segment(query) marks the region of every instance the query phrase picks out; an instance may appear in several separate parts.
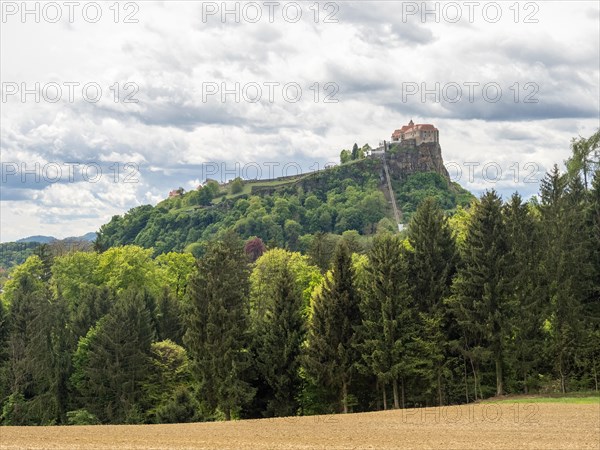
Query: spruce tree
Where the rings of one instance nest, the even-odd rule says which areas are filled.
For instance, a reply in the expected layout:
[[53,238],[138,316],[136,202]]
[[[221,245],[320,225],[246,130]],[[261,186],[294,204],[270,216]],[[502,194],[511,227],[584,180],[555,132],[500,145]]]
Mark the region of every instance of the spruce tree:
[[156,308],[156,314],[157,336],[159,341],[170,340],[181,346],[183,339],[182,308],[180,302],[171,290],[165,287],[159,296]]
[[186,316],[187,329],[184,339],[191,361],[191,370],[199,385],[200,399],[213,414],[219,409],[227,421],[252,399],[254,393],[246,379],[246,373],[251,363],[250,353],[246,350],[249,343],[248,328],[248,270],[247,259],[240,240],[229,234],[210,243],[205,255],[199,260],[197,273],[193,276],[188,287],[189,291],[189,306]]
[[421,312],[433,312],[444,306],[442,301],[449,293],[452,277],[456,269],[456,250],[451,230],[446,217],[434,198],[428,197],[420,204],[412,218],[408,230],[408,239],[412,250],[409,254],[410,272],[410,283],[412,287],[416,305]]
[[429,391],[435,385],[438,406],[443,404],[443,385],[449,371],[446,366],[449,352],[448,343],[448,317],[447,308],[443,300],[449,296],[452,277],[456,270],[457,255],[455,243],[446,217],[434,198],[427,198],[419,206],[412,218],[408,230],[408,239],[411,250],[408,254],[410,279],[409,283],[412,289],[415,306],[419,312],[419,341],[423,357],[421,362],[424,366],[421,370],[428,382]]
[[143,386],[150,370],[149,360],[151,344],[155,337],[150,314],[147,309],[144,293],[127,290],[120,295],[108,314],[98,321],[80,341],[74,357],[74,372],[70,380],[77,390],[83,407],[93,413],[105,423],[115,423],[138,422],[142,420],[142,413],[146,406],[143,391]]
[[583,359],[582,364],[587,375],[597,393],[600,388],[600,269],[600,169],[595,172],[592,181],[592,187],[590,191],[589,204],[587,214],[590,237],[591,263],[591,279],[596,281],[592,283],[590,294],[584,305],[584,314],[586,318],[586,335],[584,339]]
[[513,368],[520,386],[524,393],[527,393],[535,375],[540,368],[542,351],[542,331],[544,319],[544,308],[540,291],[540,276],[539,269],[540,247],[540,226],[534,217],[529,204],[523,203],[519,194],[514,193],[504,208],[508,247],[509,274],[508,278],[509,294],[515,307],[516,319],[513,323],[513,331],[510,343],[510,350]]
[[320,289],[313,298],[312,313],[309,325],[305,363],[307,372],[317,380],[319,384],[337,389],[339,393],[339,399],[344,413],[348,413],[348,395],[358,356],[354,347],[355,343],[355,330],[360,323],[359,300],[353,284],[353,273],[351,256],[346,245],[342,240],[336,248],[331,272],[327,275]]
[[[361,353],[363,362],[377,378],[383,389],[383,402],[386,407],[385,386],[391,384],[393,390],[394,408],[400,408],[398,381],[407,379],[414,371],[413,362],[415,357],[412,343],[416,337],[415,321],[416,315],[413,310],[412,299],[407,280],[407,265],[401,251],[401,243],[396,237],[386,234],[375,238],[369,256],[369,262],[366,269],[369,277],[365,293],[360,304],[362,319],[359,336],[360,340],[357,346]],[[404,407],[404,392],[402,388],[402,407]]]
[[7,411],[8,417],[3,417],[4,423],[16,425],[39,425],[59,423],[65,419],[67,396],[66,381],[69,367],[68,329],[64,324],[66,309],[64,302],[52,298],[48,284],[44,282],[40,283],[40,277],[34,273],[23,273],[11,288],[7,335],[7,361],[3,371],[5,381],[4,391],[14,399],[20,399],[16,408],[21,412]]
[[[465,341],[464,350],[468,353],[474,368],[476,361],[490,357],[495,366],[496,378],[496,395],[502,395],[504,391],[504,379],[505,349],[507,340],[510,334],[513,307],[507,294],[507,283],[508,269],[506,233],[502,215],[502,201],[494,190],[485,193],[477,204],[468,228],[464,246],[463,264],[459,269],[452,288],[453,293],[448,302],[463,333]],[[478,376],[473,368],[474,376]]]
[[578,174],[569,179],[554,166],[553,170],[542,180],[540,192],[541,201],[540,208],[544,232],[542,246],[542,270],[545,277],[543,283],[544,289],[543,294],[546,304],[546,317],[545,328],[549,336],[547,350],[554,363],[554,367],[559,378],[562,392],[566,392],[569,387],[569,380],[575,367],[578,352],[585,336],[583,306],[593,291],[592,277],[593,273],[591,245],[591,238],[585,219],[586,203],[585,189]]
[[281,272],[272,280],[274,297],[271,301],[263,319],[256,325],[256,362],[260,376],[264,379],[269,389],[264,395],[266,399],[266,410],[264,414],[270,416],[287,416],[296,414],[298,407],[298,398],[301,387],[301,380],[299,375],[301,346],[305,336],[305,330],[304,319],[302,315],[303,301],[302,292],[295,279],[289,262],[286,263]]

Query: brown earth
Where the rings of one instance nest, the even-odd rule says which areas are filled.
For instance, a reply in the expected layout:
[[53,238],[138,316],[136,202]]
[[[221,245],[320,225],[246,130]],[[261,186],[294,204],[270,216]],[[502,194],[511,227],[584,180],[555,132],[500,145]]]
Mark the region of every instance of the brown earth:
[[522,403],[504,403],[500,404],[478,404],[435,408],[413,409],[341,415],[285,418],[209,423],[128,426],[0,427],[0,449],[213,449],[427,449],[600,449],[600,404]]

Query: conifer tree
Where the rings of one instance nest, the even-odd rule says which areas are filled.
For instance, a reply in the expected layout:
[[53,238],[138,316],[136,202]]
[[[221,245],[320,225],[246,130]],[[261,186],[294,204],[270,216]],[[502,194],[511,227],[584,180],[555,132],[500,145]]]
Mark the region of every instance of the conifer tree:
[[301,386],[301,381],[299,373],[301,345],[304,341],[305,331],[304,319],[302,315],[303,301],[302,292],[295,279],[289,262],[286,262],[281,272],[272,281],[274,298],[269,302],[269,306],[262,320],[256,325],[256,350],[257,358],[256,362],[260,376],[264,379],[270,391],[264,394],[266,398],[266,408],[265,415],[284,416],[295,415],[298,408],[298,398]]
[[326,277],[313,299],[312,314],[309,325],[305,363],[308,373],[316,379],[322,385],[332,387],[338,390],[340,402],[344,413],[348,413],[348,395],[357,360],[357,352],[354,347],[355,341],[355,330],[360,323],[359,300],[353,284],[353,274],[351,257],[346,244],[342,240],[336,248],[332,270]]
[[408,230],[408,239],[411,249],[408,253],[410,281],[415,306],[419,313],[419,341],[423,357],[421,363],[425,366],[421,370],[428,382],[428,386],[434,386],[437,393],[437,401],[440,406],[443,402],[443,380],[449,374],[446,366],[448,351],[447,308],[443,301],[450,294],[451,279],[456,269],[457,256],[455,243],[446,217],[434,198],[427,198],[420,205],[411,220]]
[[246,380],[246,372],[251,364],[250,354],[247,349],[249,341],[248,330],[248,273],[247,260],[240,239],[228,233],[223,238],[216,240],[209,244],[206,254],[200,259],[198,271],[192,278],[188,287],[190,304],[186,315],[187,329],[184,339],[191,361],[191,372],[198,382],[200,398],[213,414],[218,409],[228,421],[246,404],[252,399],[254,392]]
[[74,372],[70,380],[77,390],[84,407],[94,414],[105,423],[136,423],[143,419],[143,411],[146,407],[143,392],[144,383],[150,370],[149,360],[151,344],[155,337],[150,316],[143,293],[127,290],[121,294],[109,312],[80,340],[74,358]]
[[453,293],[448,302],[463,333],[465,341],[465,349],[475,365],[473,360],[490,358],[495,365],[496,379],[496,395],[504,394],[504,379],[505,349],[510,330],[513,307],[507,295],[507,282],[508,270],[506,233],[502,215],[502,201],[494,190],[486,192],[476,206],[468,228],[464,246],[463,264],[459,270],[452,287]]
[[511,364],[516,375],[518,384],[526,394],[541,362],[543,336],[542,331],[545,311],[542,297],[540,293],[540,275],[539,271],[541,228],[533,213],[531,205],[522,202],[521,196],[515,192],[504,207],[504,214],[507,232],[509,271],[508,280],[509,294],[515,306],[515,314],[517,319],[513,323],[513,335],[510,342]]
[[544,231],[543,251],[541,267],[544,278],[543,282],[544,290],[543,294],[547,305],[545,328],[549,336],[549,346],[547,350],[554,362],[554,366],[560,381],[562,393],[569,389],[569,378],[575,367],[576,357],[583,338],[584,319],[583,310],[584,301],[593,293],[592,275],[593,273],[590,235],[585,220],[585,189],[578,174],[569,179],[558,171],[556,164],[553,169],[542,181],[540,190],[542,223]]
[[[400,408],[398,381],[408,378],[413,373],[414,349],[412,343],[416,337],[415,320],[416,316],[412,308],[412,299],[407,280],[407,266],[402,254],[400,241],[392,235],[387,234],[376,237],[369,255],[369,262],[366,268],[369,279],[361,304],[362,322],[360,328],[360,341],[357,347],[361,352],[363,363],[368,366],[383,388],[384,409],[387,402],[384,386],[391,384],[393,390],[394,408]],[[404,407],[404,392],[402,388],[402,406]]]
[[36,267],[42,270],[45,266],[36,264],[39,260],[30,260],[30,272],[20,272],[11,288],[10,295],[11,301],[9,310],[6,353],[7,361],[2,374],[6,379],[4,389],[14,399],[18,399],[15,409],[20,411],[7,411],[8,416],[2,419],[6,424],[21,425],[39,425],[62,422],[66,412],[67,395],[66,382],[70,357],[68,343],[67,328],[63,325],[67,310],[63,301],[52,299],[48,284],[43,281],[45,271],[37,272]]

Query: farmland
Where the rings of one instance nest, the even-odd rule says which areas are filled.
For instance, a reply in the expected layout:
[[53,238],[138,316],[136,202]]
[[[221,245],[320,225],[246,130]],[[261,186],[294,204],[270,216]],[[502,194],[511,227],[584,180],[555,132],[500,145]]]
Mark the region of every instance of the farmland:
[[432,408],[398,410],[340,415],[284,418],[208,423],[162,425],[131,425],[36,427],[4,427],[0,429],[0,449],[7,449],[207,449],[212,448],[233,449],[325,449],[382,449],[415,448],[475,449],[482,448],[575,449],[598,448],[600,444],[600,403],[596,400],[571,402],[559,401],[528,401],[522,400]]

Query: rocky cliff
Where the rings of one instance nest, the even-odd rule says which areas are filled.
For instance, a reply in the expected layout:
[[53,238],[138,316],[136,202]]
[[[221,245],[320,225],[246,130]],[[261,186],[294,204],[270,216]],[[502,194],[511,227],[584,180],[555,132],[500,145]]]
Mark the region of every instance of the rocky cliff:
[[385,154],[391,175],[393,179],[404,180],[408,176],[415,173],[430,172],[436,172],[450,183],[450,178],[447,169],[445,168],[439,143],[423,143],[418,146],[409,141],[408,143],[396,144],[391,145]]

